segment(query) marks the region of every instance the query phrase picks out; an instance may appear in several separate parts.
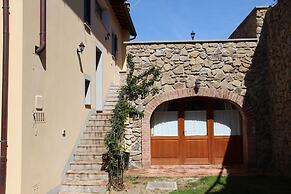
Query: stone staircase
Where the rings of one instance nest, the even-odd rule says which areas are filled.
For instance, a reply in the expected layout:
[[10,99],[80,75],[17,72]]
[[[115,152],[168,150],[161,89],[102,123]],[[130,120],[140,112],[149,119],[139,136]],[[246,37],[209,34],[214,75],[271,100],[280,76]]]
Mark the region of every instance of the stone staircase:
[[100,170],[102,162],[102,154],[106,152],[104,141],[105,136],[111,131],[111,126],[110,119],[112,118],[113,112],[112,111],[116,104],[118,100],[118,94],[120,87],[115,85],[110,87],[106,102],[105,103],[103,112],[99,112],[95,113],[91,116],[81,137],[80,142],[75,151],[73,159],[70,163],[70,169],[66,173],[65,178],[62,184],[61,191],[59,194],[87,194],[104,193],[107,191],[108,177],[108,173]]

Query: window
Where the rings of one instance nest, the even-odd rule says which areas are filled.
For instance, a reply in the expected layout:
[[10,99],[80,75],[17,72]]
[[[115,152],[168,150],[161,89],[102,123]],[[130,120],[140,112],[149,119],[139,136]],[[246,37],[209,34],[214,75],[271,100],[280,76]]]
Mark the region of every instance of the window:
[[118,50],[117,46],[118,47],[117,43],[118,45],[117,35],[114,33],[112,33],[112,54],[114,57],[118,57],[116,56],[117,54],[117,48]]
[[240,116],[238,111],[236,110],[214,110],[214,136],[225,136],[236,135],[240,135]]
[[91,26],[91,0],[84,0],[84,23],[88,25],[89,26]]
[[153,118],[153,126],[151,130],[152,137],[153,136],[178,136],[178,112],[176,111],[158,111],[154,113]]
[[84,91],[85,92],[84,95],[84,100],[85,106],[87,105],[91,105],[91,82],[89,78],[85,78],[85,84],[84,82],[85,86]]
[[101,57],[102,52],[100,51],[98,47],[96,47],[96,63],[95,70],[97,70]]
[[185,126],[185,136],[207,136],[207,114],[206,110],[202,110],[198,111],[186,111],[184,112]]

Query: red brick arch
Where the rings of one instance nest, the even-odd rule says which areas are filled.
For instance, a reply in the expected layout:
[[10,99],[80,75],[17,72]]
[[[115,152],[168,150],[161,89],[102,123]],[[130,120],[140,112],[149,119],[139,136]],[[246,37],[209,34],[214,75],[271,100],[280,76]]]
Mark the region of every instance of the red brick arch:
[[151,163],[151,156],[150,141],[151,137],[150,130],[150,119],[152,114],[157,107],[161,104],[167,101],[188,97],[207,97],[219,99],[226,100],[230,102],[236,106],[240,112],[242,116],[243,124],[243,128],[244,150],[244,163],[247,163],[248,158],[247,139],[247,122],[246,115],[242,109],[243,103],[244,98],[238,94],[233,92],[230,92],[226,90],[220,89],[200,88],[198,94],[195,93],[194,89],[181,89],[175,90],[168,92],[162,93],[154,97],[145,107],[144,113],[144,117],[142,120],[142,164],[144,168],[150,167]]

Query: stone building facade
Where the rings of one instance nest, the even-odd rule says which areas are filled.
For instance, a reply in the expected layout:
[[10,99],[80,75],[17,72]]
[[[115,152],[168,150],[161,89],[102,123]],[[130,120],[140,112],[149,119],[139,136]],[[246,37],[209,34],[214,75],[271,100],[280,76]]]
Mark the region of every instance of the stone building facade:
[[[207,41],[143,42],[127,43],[127,52],[133,55],[137,72],[141,72],[151,65],[161,68],[161,79],[156,83],[156,87],[160,88],[160,93],[155,96],[149,96],[145,99],[136,100],[135,104],[145,112],[145,118],[133,120],[127,128],[125,136],[125,141],[131,154],[131,165],[137,167],[151,167],[151,143],[150,120],[153,113],[158,106],[167,101],[189,97],[205,97],[215,99],[223,99],[235,105],[242,115],[243,156],[245,165],[261,167],[274,170],[281,174],[290,174],[291,167],[290,140],[290,55],[290,18],[290,1],[282,0],[274,8],[256,7],[227,40]],[[201,84],[198,92],[194,91],[196,80]]]

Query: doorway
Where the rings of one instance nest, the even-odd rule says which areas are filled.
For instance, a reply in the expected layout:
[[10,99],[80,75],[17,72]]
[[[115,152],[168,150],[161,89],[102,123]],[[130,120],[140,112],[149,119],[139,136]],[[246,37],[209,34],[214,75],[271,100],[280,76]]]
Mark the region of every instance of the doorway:
[[151,160],[153,165],[166,165],[189,164],[241,164],[243,161],[242,152],[243,148],[242,144],[241,121],[241,117],[239,111],[232,104],[227,101],[209,98],[201,98],[195,97],[169,101],[161,104],[154,112],[151,118]]

